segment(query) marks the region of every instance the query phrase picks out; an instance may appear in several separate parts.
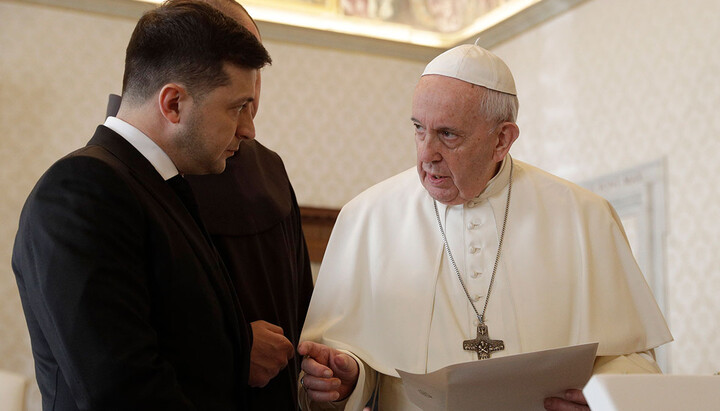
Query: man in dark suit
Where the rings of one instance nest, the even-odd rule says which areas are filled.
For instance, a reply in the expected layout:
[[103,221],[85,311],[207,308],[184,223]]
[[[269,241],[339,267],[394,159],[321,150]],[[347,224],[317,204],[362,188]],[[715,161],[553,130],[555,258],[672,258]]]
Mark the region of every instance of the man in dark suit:
[[[250,390],[248,400],[252,410],[297,410],[297,384],[301,357],[292,355],[298,342],[313,289],[311,269],[302,229],[298,204],[282,160],[280,156],[255,140],[242,142],[237,153],[228,160],[226,170],[221,174],[191,176],[187,179],[198,196],[200,213],[229,271],[246,317],[252,327],[253,341],[251,356]],[[246,10],[234,0],[205,0],[236,20],[260,39],[259,30]],[[257,110],[260,98],[260,76],[258,76],[255,99],[252,104],[253,115]],[[284,357],[287,347],[292,347],[290,356]]]
[[250,32],[207,4],[186,1],[160,7],[140,18],[128,46],[123,87],[124,98],[117,117],[100,126],[87,146],[59,160],[40,179],[27,200],[21,216],[12,261],[29,329],[44,409],[63,410],[93,409],[172,410],[210,409],[227,410],[244,408],[249,368],[250,332],[227,273],[199,219],[182,174],[218,173],[224,171],[226,159],[236,151],[241,140],[255,137],[250,109],[258,70],[271,61],[266,51]]
[[[313,289],[311,269],[301,224],[298,204],[282,160],[279,155],[256,140],[243,140],[234,156],[228,159],[225,171],[220,174],[186,176],[196,196],[201,217],[230,274],[244,314],[252,329],[253,339],[251,355],[248,401],[249,408],[255,410],[298,410],[297,385],[301,357],[293,356],[302,328]],[[234,19],[261,40],[258,27],[244,8],[234,0],[202,0]],[[107,114],[114,117],[121,100],[120,96],[111,94]],[[255,97],[250,109],[254,116],[258,109],[260,93],[260,73],[257,75]]]

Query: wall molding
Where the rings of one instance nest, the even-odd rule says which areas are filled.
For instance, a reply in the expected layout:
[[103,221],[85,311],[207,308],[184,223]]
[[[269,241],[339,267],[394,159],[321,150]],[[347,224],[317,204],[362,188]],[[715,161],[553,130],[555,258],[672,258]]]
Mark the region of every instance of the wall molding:
[[[264,39],[288,43],[313,46],[369,54],[423,62],[427,62],[445,50],[459,44],[473,42],[478,38],[478,44],[486,48],[491,48],[517,35],[566,11],[587,0],[542,0],[490,27],[477,34],[457,36],[441,35],[443,47],[435,47],[412,44],[369,37],[286,25],[258,20],[257,22]],[[145,12],[157,5],[136,0],[0,0],[19,2],[70,9],[136,20]]]
[[336,209],[311,207],[306,207],[300,206],[300,211],[303,229],[311,262],[321,263],[331,233],[340,210]]
[[[615,209],[622,222],[635,258],[648,283],[659,307],[669,324],[670,311],[667,302],[667,288],[666,247],[667,228],[666,199],[667,161],[665,157],[632,168],[609,174],[584,182],[583,186],[607,199]],[[657,362],[666,373],[671,371],[668,345],[656,349]]]

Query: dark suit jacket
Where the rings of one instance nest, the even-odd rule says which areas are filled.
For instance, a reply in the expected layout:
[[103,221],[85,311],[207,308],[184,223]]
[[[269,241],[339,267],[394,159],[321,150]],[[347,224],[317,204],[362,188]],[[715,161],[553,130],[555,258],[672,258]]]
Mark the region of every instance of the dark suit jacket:
[[223,264],[177,196],[147,160],[123,138],[101,125],[88,145],[58,161],[41,178],[27,200],[21,216],[12,261],[30,333],[38,383],[43,397],[44,410],[108,409],[138,410],[243,409],[249,364],[250,334]]
[[[264,320],[282,327],[287,338],[297,347],[313,288],[311,269],[302,229],[299,208],[285,168],[279,155],[255,141],[243,141],[237,153],[228,160],[226,170],[219,175],[187,176],[196,194],[202,218],[229,271],[247,321]],[[250,389],[248,393],[249,408],[253,410],[297,410],[297,380],[301,358],[296,355],[283,370],[264,387]]]

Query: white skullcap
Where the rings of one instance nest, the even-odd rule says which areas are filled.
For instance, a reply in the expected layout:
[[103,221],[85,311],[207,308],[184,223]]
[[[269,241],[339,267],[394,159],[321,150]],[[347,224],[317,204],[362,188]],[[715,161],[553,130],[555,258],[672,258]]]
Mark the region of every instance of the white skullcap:
[[508,94],[517,95],[513,76],[506,64],[498,57],[492,53],[476,45],[464,44],[444,52],[432,60],[426,67],[422,75],[436,74],[458,79],[470,83]]

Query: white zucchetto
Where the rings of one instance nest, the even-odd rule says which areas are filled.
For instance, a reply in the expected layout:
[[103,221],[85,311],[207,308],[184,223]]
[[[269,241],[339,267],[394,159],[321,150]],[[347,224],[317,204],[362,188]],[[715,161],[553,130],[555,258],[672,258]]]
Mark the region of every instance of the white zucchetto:
[[473,44],[463,44],[446,51],[435,58],[427,65],[422,75],[436,74],[458,79],[473,84],[497,91],[517,96],[514,79],[508,67],[499,57],[485,49]]

